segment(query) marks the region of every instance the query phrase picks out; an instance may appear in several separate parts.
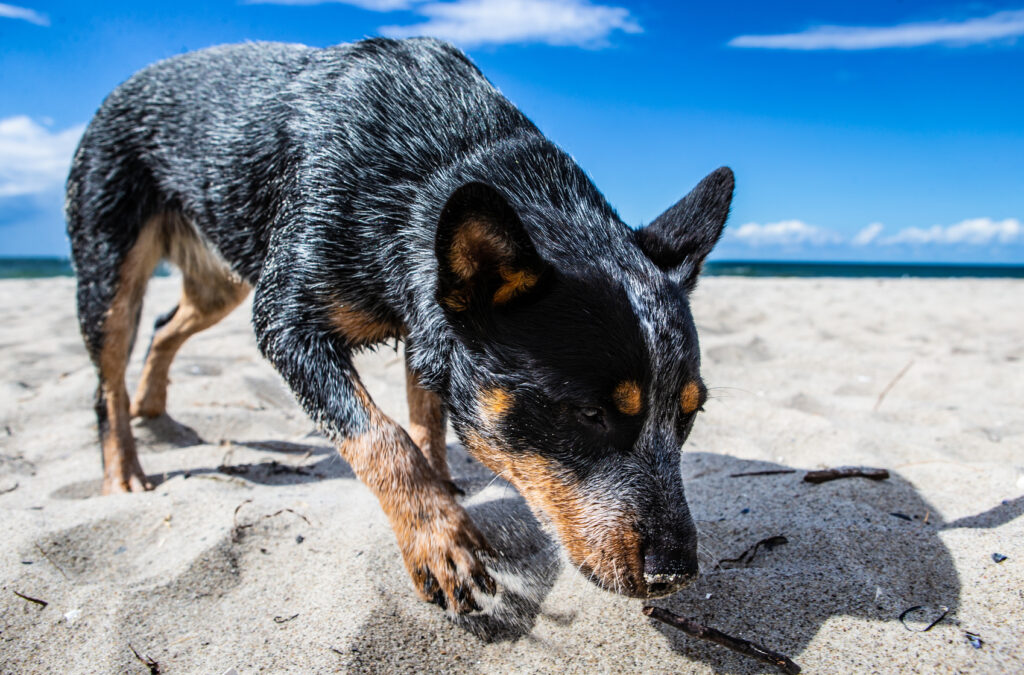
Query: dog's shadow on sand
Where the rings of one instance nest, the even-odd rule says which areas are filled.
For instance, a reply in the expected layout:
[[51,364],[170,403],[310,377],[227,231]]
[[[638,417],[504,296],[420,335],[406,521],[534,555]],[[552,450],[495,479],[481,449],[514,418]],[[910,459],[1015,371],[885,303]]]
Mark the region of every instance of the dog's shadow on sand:
[[[890,623],[895,630],[921,630],[948,609],[945,621],[955,621],[961,584],[951,554],[938,534],[953,528],[994,528],[1024,514],[1024,497],[1007,501],[984,513],[947,523],[907,480],[895,473],[882,482],[856,478],[817,484],[802,482],[804,470],[708,453],[686,453],[683,468],[688,498],[702,537],[702,577],[676,595],[651,602],[737,637],[745,637],[796,659],[831,617],[848,616]],[[507,604],[494,613],[453,619],[446,630],[441,629],[438,612],[414,601],[406,585],[381,590],[381,607],[355,636],[348,665],[370,671],[398,646],[426,645],[421,657],[442,668],[458,668],[474,661],[486,642],[528,639],[539,615],[569,625],[576,617],[542,605],[560,570],[561,555],[537,525],[522,499],[510,487],[498,500],[487,497],[494,484],[480,492],[482,467],[467,464],[468,476],[454,463],[453,476],[469,492],[468,511],[497,548],[505,552],[503,577],[525,579],[525,594],[510,593]],[[723,673],[762,673],[764,665],[641,616],[637,610],[637,621],[649,621],[673,650]],[[739,556],[759,541],[782,534],[787,543],[759,549],[742,563],[718,563]],[[444,634],[447,654],[441,655],[423,640],[424,635]],[[759,471],[792,471],[774,475],[734,476]],[[396,628],[405,635],[395,641]]]
[[[1024,514],[1024,497],[1003,502],[987,512],[947,523],[907,480],[892,471],[890,479],[879,481],[855,478],[819,484],[803,483],[804,470],[781,474],[736,476],[751,472],[787,470],[791,467],[706,453],[689,453],[683,467],[688,498],[704,543],[701,578],[688,588],[668,598],[652,603],[739,637],[745,637],[796,659],[831,616],[848,616],[892,624],[900,630],[922,630],[948,610],[946,621],[955,621],[961,586],[951,553],[938,534],[954,528],[994,528]],[[744,673],[764,670],[755,661],[683,634],[676,629],[650,619],[674,650],[712,666],[717,672]],[[743,563],[717,563],[739,557],[755,543],[782,534],[787,543],[758,551]]]
[[[222,440],[209,458],[220,461],[215,465],[199,466],[146,475],[154,488],[175,477],[221,480],[241,479],[263,485],[281,486],[315,482],[331,479],[354,479],[356,475],[327,440],[313,433],[310,442],[294,442],[275,440]],[[142,462],[146,463],[147,455],[209,444],[194,429],[165,414],[155,418],[135,420],[133,424]],[[101,496],[102,480],[98,478],[73,482],[56,489],[50,496],[59,499],[85,499]],[[277,455],[259,462],[240,462],[235,460],[236,450],[243,448],[272,453]]]
[[[1024,497],[1008,500],[983,513],[948,522],[898,472],[882,482],[856,478],[817,484],[802,482],[804,470],[708,453],[686,452],[682,462],[687,498],[702,536],[701,577],[686,590],[652,603],[736,636],[752,640],[796,659],[831,617],[850,616],[891,624],[898,630],[922,628],[947,610],[946,621],[955,621],[961,586],[951,555],[939,535],[950,528],[995,528],[1024,514]],[[539,616],[564,627],[576,621],[572,611],[543,606],[562,569],[562,556],[556,544],[543,532],[520,496],[455,444],[448,447],[453,479],[467,494],[462,503],[500,555],[488,564],[503,590],[481,613],[442,620],[440,610],[415,599],[396,548],[388,547],[368,555],[368,579],[378,587],[378,605],[352,638],[344,660],[355,670],[372,672],[394,662],[396,649],[416,668],[459,670],[474,662],[488,642],[538,639],[531,634]],[[157,482],[180,475],[284,486],[333,479],[355,479],[354,474],[325,439],[312,437],[309,444],[278,441],[235,441],[225,444],[220,464],[149,477]],[[759,663],[641,616],[637,610],[636,621],[646,621],[663,635],[668,647],[724,673],[761,672]],[[189,429],[162,419],[149,429],[156,440],[172,448],[196,445]],[[271,452],[280,457],[251,464],[230,461],[233,445]],[[82,498],[99,494],[99,481],[86,481],[63,487],[53,497]],[[759,549],[741,562],[722,562],[739,557],[757,542],[782,535],[787,543]],[[766,475],[735,475],[766,471],[785,472]],[[443,640],[447,648],[439,652],[434,639]]]

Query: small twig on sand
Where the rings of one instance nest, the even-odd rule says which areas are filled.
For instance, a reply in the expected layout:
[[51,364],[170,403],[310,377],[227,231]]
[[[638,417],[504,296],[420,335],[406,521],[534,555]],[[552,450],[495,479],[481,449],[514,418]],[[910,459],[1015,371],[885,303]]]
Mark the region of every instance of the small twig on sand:
[[281,624],[289,622],[297,618],[300,615],[297,613],[288,617],[280,616],[275,616],[273,619],[274,623]]
[[891,476],[887,470],[867,467],[840,467],[830,469],[811,471],[807,472],[803,477],[803,481],[809,483],[818,484],[834,480],[847,478],[862,477],[877,481],[888,479]]
[[33,543],[37,549],[51,565],[53,565],[58,571],[66,580],[70,581],[70,579],[63,569],[54,561],[40,545],[38,542]]
[[12,487],[11,487],[0,490],[0,494],[6,494],[14,491],[18,488],[20,484],[16,481]]
[[159,675],[160,673],[159,663],[147,656],[145,657],[139,654],[132,645],[128,643],[129,648],[137,659],[146,666],[149,670],[150,675]]
[[718,644],[739,653],[769,664],[774,665],[789,675],[795,675],[801,672],[801,668],[788,657],[741,638],[736,638],[687,618],[680,616],[661,608],[646,605],[643,609],[644,614],[676,628],[694,637]]
[[794,469],[783,469],[781,470],[773,470],[757,471],[734,473],[729,475],[729,477],[763,476],[772,475],[791,474],[797,471]]
[[233,529],[240,529],[237,518],[238,513],[242,507],[249,503],[253,501],[252,499],[246,499],[237,506],[236,507],[233,513]]
[[720,560],[717,564],[718,568],[724,563],[750,563],[756,555],[760,547],[764,546],[766,550],[771,550],[777,546],[788,543],[788,539],[782,535],[776,535],[761,540],[757,542],[742,553],[738,557]]
[[15,595],[25,600],[39,605],[41,609],[46,607],[49,603],[46,601],[25,595],[17,591],[12,591]]
[[918,611],[927,609],[925,606],[913,606],[903,611],[899,616],[899,620],[908,631],[913,632],[928,632],[944,619],[949,613],[949,608],[945,606],[938,607],[941,613],[923,629],[912,628],[906,621],[908,615]]
[[252,499],[247,499],[240,503],[234,511],[233,518],[233,537],[237,542],[243,530],[253,527],[261,520],[273,518],[287,512],[292,514],[298,517],[312,527],[311,521],[304,515],[290,508],[283,508],[271,514],[267,514],[263,515],[255,521],[250,523],[239,524],[237,516],[241,508],[247,504],[252,502]]
[[904,376],[914,363],[914,360],[910,360],[897,374],[882,391],[879,395],[873,408],[873,411],[877,411],[879,408],[883,400],[889,392],[902,377]]

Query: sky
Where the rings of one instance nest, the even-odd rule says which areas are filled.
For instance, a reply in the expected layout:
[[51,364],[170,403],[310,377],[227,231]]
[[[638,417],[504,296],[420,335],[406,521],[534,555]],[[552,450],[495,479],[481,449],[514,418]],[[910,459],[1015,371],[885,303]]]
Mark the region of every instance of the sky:
[[107,93],[140,68],[163,58],[216,44],[267,39],[322,47],[372,36],[432,35],[452,41],[467,51],[491,81],[556,143],[572,155],[631,226],[650,222],[718,165],[735,170],[737,185],[729,225],[711,259],[980,263],[1024,264],[1024,2],[959,2],[895,0],[850,3],[733,1],[707,3],[601,0],[161,0],[92,3],[16,0],[19,4],[0,4],[0,256],[67,255],[61,195],[70,159],[84,127]]

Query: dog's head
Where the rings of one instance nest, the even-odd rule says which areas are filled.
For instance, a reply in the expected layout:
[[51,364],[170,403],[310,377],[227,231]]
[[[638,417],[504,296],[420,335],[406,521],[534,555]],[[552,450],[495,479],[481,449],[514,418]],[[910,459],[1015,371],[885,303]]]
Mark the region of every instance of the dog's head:
[[515,485],[537,514],[552,525],[574,565],[603,587],[632,596],[660,596],[682,587],[697,575],[697,534],[685,500],[680,469],[680,451],[707,396],[700,374],[697,335],[687,299],[704,260],[720,236],[727,217],[733,189],[732,171],[722,168],[709,175],[691,193],[648,226],[638,230],[601,226],[603,241],[578,232],[578,250],[572,250],[573,232],[560,234],[557,243],[537,241],[539,228],[526,227],[517,210],[495,189],[475,182],[455,191],[442,213],[436,241],[439,270],[437,297],[467,356],[451,368],[448,403],[453,423],[471,454]]

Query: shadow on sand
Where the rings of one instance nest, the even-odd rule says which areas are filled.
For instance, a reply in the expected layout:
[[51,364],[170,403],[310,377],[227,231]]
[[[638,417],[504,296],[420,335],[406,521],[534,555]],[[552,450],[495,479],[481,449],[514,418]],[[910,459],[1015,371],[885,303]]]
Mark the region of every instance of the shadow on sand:
[[[684,463],[688,500],[698,518],[704,547],[703,576],[685,591],[652,603],[787,654],[799,662],[799,655],[832,616],[851,616],[898,624],[903,610],[920,605],[919,615],[908,617],[926,624],[946,607],[953,621],[959,604],[960,584],[952,557],[938,533],[953,528],[996,527],[1024,514],[1024,497],[1007,501],[984,513],[947,523],[910,483],[897,474],[882,483],[855,478],[817,485],[802,482],[803,470],[781,475],[732,477],[735,473],[787,469],[791,467],[706,453],[686,453]],[[498,549],[504,552],[502,577],[524,579],[525,592],[510,595],[505,606],[488,616],[452,619],[446,629],[439,624],[439,611],[423,611],[405,584],[381,589],[381,609],[359,631],[348,661],[351,667],[373,672],[375,663],[395,663],[379,658],[401,645],[423,644],[423,636],[444,634],[448,652],[424,651],[434,667],[458,669],[474,662],[487,642],[527,639],[539,615],[556,623],[573,623],[574,614],[556,614],[541,606],[559,572],[561,556],[536,523],[522,499],[509,487],[499,499],[484,499],[478,505],[479,475],[475,469],[473,477],[454,476],[467,491],[468,511]],[[724,673],[764,672],[764,665],[636,614],[636,621],[649,621],[672,649]],[[747,564],[715,565],[716,561],[737,557],[756,541],[783,534],[789,543],[768,550],[762,548]],[[461,448],[451,448],[452,457],[464,455]],[[458,636],[457,626],[476,638]],[[397,627],[405,635],[392,642]]]
[[[923,614],[946,607],[954,618],[960,599],[960,583],[952,558],[939,534],[950,528],[995,528],[1024,514],[1024,497],[1006,501],[985,512],[948,523],[899,473],[882,482],[854,478],[817,485],[802,482],[802,469],[788,474],[736,477],[731,474],[791,468],[708,453],[684,453],[683,468],[688,501],[699,526],[704,551],[701,578],[684,591],[652,603],[739,637],[746,637],[799,660],[802,651],[832,616],[848,616],[896,623],[905,609],[921,605]],[[448,454],[454,480],[466,493],[464,506],[501,556],[489,565],[505,590],[483,613],[441,621],[440,610],[415,599],[396,550],[376,551],[368,556],[369,577],[378,588],[379,606],[352,639],[352,649],[342,657],[352,669],[374,673],[375,664],[394,664],[395,649],[407,652],[410,668],[465,669],[490,641],[535,640],[531,632],[541,614],[557,624],[571,624],[576,617],[544,610],[543,603],[562,567],[558,547],[543,533],[520,495],[470,458],[460,445],[451,445]],[[355,479],[351,469],[322,438],[313,443],[238,441],[232,444],[280,454],[283,459],[236,465],[223,458],[218,466],[201,467],[151,477],[158,482],[177,476],[219,475],[266,485],[281,486],[335,479]],[[650,621],[672,649],[724,673],[750,673],[764,670],[758,663],[638,615],[636,621]],[[184,448],[202,441],[192,430],[167,418],[155,421],[149,429],[162,442]],[[761,551],[745,564],[719,565],[715,562],[736,557],[757,541],[782,534],[788,543]],[[66,500],[98,495],[99,480],[72,483],[52,495]],[[448,640],[452,647],[441,654],[425,636]]]

